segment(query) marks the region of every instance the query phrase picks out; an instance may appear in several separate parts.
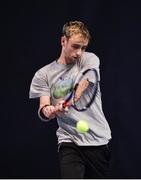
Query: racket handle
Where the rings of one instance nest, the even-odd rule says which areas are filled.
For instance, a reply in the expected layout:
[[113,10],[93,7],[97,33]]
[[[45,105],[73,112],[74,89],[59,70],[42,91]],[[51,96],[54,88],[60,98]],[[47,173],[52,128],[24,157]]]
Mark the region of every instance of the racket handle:
[[69,103],[68,102],[64,102],[62,105],[62,106],[64,109],[69,106]]

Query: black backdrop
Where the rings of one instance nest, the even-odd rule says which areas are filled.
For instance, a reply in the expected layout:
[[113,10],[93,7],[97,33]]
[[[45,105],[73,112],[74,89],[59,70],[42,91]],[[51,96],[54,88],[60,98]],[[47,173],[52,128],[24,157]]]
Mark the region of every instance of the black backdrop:
[[101,61],[100,70],[101,68],[101,87],[103,103],[103,109],[112,130],[112,134],[113,138],[111,142],[112,153],[111,172],[111,178],[141,178],[140,164],[141,160],[141,139],[140,126],[141,126],[139,98],[140,98],[140,60],[141,56],[139,51],[140,45],[140,33],[141,29],[140,22],[140,3],[135,1],[131,3],[108,0],[89,0],[85,1],[75,0],[29,1],[9,1],[0,2],[1,14],[1,28],[0,33],[1,41],[1,91],[0,152],[0,178],[59,178],[57,155],[57,141],[55,132],[57,128],[56,120],[46,123],[40,121],[37,115],[38,101],[28,99],[29,88],[31,80],[36,70],[50,62],[59,56],[61,50],[60,45],[61,28],[66,21],[73,20],[80,20],[86,23],[91,33],[92,37],[91,43],[87,50],[92,51],[98,55]]

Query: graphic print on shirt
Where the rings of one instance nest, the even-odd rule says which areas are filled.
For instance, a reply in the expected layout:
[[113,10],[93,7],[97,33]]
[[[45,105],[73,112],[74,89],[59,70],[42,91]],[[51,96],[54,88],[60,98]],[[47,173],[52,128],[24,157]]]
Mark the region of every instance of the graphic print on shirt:
[[60,100],[62,100],[66,98],[66,96],[68,96],[73,89],[74,87],[74,83],[76,79],[76,78],[80,71],[78,67],[77,66],[73,68],[61,75],[54,84],[52,84],[51,93],[52,97],[51,95],[52,98],[51,99],[53,103],[54,104],[55,104]]
[[71,78],[67,79],[60,78],[58,82],[57,82],[53,88],[53,96],[55,99],[59,99],[64,97],[70,93],[72,91],[73,87],[73,80]]

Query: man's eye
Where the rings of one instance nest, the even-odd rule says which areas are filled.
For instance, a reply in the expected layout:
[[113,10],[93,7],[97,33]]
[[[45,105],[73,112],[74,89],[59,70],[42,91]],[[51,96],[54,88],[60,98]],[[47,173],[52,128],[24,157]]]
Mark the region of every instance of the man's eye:
[[81,47],[77,45],[74,45],[73,48],[78,49]]
[[87,47],[82,47],[82,50],[86,50]]
[[87,47],[86,46],[82,46],[82,47],[78,45],[73,45],[72,47],[75,49],[82,49],[80,50],[85,51]]

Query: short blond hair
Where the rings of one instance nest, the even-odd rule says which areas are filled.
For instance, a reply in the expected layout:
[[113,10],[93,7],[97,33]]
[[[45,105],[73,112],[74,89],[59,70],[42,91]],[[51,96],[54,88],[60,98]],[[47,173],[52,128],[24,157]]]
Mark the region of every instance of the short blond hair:
[[72,35],[79,34],[84,38],[89,40],[88,41],[90,40],[90,35],[89,31],[83,22],[79,21],[69,21],[71,22],[66,22],[68,23],[64,24],[62,31],[63,35],[67,37],[69,39]]

